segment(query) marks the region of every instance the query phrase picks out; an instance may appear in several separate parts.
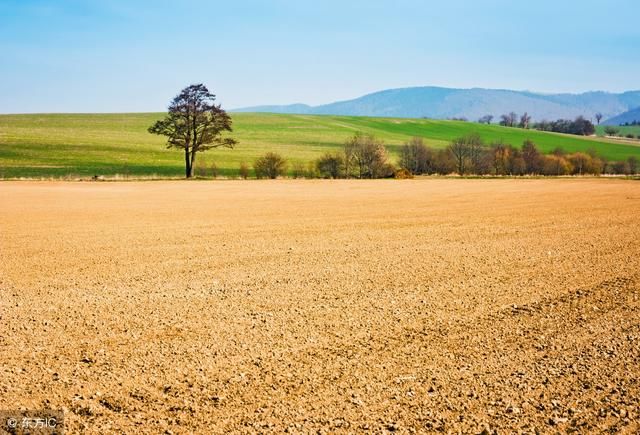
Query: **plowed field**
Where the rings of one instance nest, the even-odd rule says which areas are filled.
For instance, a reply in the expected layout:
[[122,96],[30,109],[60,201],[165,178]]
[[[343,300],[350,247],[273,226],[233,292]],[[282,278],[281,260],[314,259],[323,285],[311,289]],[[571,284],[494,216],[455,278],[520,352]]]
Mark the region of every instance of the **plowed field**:
[[640,432],[640,181],[598,179],[510,180],[266,181],[76,183],[54,182],[0,182],[0,409],[64,409],[68,433],[84,433],[359,432],[560,432]]

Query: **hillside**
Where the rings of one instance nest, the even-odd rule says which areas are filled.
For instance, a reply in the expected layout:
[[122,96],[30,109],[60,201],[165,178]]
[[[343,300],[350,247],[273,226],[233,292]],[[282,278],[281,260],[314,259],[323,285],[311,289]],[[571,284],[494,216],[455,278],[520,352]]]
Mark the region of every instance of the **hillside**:
[[296,104],[284,106],[264,106],[236,109],[235,112],[262,112],[300,114],[322,114],[356,116],[393,117],[447,119],[464,117],[470,120],[476,120],[482,116],[490,114],[497,118],[502,114],[514,111],[520,114],[527,112],[536,120],[548,119],[571,118],[581,115],[592,119],[596,113],[600,112],[607,118],[615,116],[640,105],[640,91],[633,91],[617,94],[597,91],[578,94],[545,94],[523,91],[484,89],[461,89],[434,87],[413,87],[380,91],[354,99],[318,106],[310,106],[303,104]]
[[[162,116],[160,112],[130,114],[58,114],[36,115],[0,115],[0,178],[19,177],[62,177],[70,174],[84,176],[121,174],[142,175],[181,176],[183,169],[182,155],[179,151],[166,149],[163,138],[149,134],[145,129]],[[325,152],[339,149],[348,137],[358,131],[374,134],[384,140],[393,156],[397,154],[400,145],[414,135],[424,137],[431,147],[445,147],[453,138],[477,131],[486,142],[501,140],[519,146],[526,139],[531,139],[546,153],[559,146],[570,152],[594,149],[611,160],[620,160],[632,155],[640,156],[640,147],[599,138],[588,138],[462,122],[415,119],[397,119],[356,117],[235,113],[234,118],[234,137],[240,141],[235,150],[221,149],[204,153],[206,165],[214,161],[223,175],[235,175],[241,161],[251,162],[266,151],[277,151],[291,161],[307,163]]]
[[640,107],[636,108],[628,111],[607,120],[602,124],[606,125],[617,126],[627,123],[640,122]]

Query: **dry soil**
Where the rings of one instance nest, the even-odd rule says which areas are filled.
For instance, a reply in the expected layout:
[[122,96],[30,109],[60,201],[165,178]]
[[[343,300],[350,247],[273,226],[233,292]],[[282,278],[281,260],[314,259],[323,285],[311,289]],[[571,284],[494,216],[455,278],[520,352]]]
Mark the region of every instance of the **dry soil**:
[[372,432],[427,432],[500,433],[640,431],[640,181],[598,179],[514,180],[432,180],[365,181],[63,182],[0,182],[0,409],[63,409],[69,433]]

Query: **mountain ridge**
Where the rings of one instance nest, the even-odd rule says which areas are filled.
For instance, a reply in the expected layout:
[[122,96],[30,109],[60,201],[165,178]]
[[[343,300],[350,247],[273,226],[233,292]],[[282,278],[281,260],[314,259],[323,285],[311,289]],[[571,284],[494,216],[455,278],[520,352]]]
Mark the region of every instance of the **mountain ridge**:
[[542,93],[503,89],[469,88],[452,88],[429,86],[380,90],[352,99],[315,106],[299,103],[287,105],[271,105],[248,107],[231,110],[233,112],[263,112],[297,114],[316,114],[383,117],[447,119],[451,118],[466,118],[473,121],[485,115],[492,115],[496,121],[501,114],[513,111],[519,114],[527,112],[534,120],[585,117],[593,120],[599,111],[606,120],[640,106],[640,90],[617,93],[602,91],[590,91],[578,94],[566,93]]
[[640,107],[637,107],[628,111],[606,120],[602,123],[603,125],[618,126],[627,123],[640,122]]

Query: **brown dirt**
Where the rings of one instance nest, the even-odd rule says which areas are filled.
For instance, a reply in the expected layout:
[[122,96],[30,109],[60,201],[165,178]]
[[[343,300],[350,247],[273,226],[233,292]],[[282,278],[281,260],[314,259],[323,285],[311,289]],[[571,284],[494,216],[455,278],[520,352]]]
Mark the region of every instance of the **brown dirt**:
[[0,408],[64,408],[70,433],[299,432],[482,432],[640,432],[640,182],[620,180],[435,180],[392,181],[160,182],[100,183],[0,182]]

